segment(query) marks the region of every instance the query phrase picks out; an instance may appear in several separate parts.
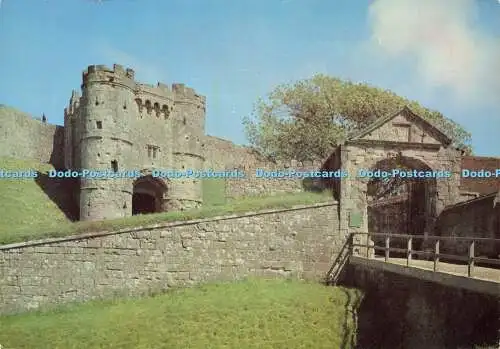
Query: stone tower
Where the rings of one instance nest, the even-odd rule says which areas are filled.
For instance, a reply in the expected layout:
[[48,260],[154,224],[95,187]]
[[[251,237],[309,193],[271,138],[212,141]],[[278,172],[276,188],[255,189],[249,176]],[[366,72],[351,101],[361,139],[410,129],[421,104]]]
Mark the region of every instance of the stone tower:
[[203,169],[204,163],[202,143],[205,133],[205,98],[183,84],[174,84],[171,88],[159,82],[156,86],[137,83],[134,79],[134,71],[115,64],[112,69],[100,65],[88,67],[83,73],[82,96],[74,91],[65,112],[65,167],[74,170],[97,170],[120,174],[120,178],[80,178],[79,189],[75,194],[75,199],[80,205],[80,220],[102,220],[129,216],[133,214],[178,210],[200,206],[202,202],[202,181],[194,175],[178,177],[155,176],[155,170],[199,171]]
[[[186,87],[182,84],[174,84],[172,88],[175,96],[175,111],[172,122],[174,138],[173,147],[173,161],[174,165],[180,165],[181,169],[202,169],[204,164],[203,149],[203,142],[205,126],[205,98],[196,94],[193,89]],[[172,182],[172,194],[170,207],[177,209],[188,206],[193,206],[192,204],[202,197],[202,183],[200,178],[185,178],[178,180]]]
[[[133,140],[130,133],[133,115],[130,111],[134,105],[135,91],[135,85],[133,71],[129,70],[125,71],[119,66],[115,65],[113,71],[101,66],[90,66],[87,71],[83,74],[82,97],[80,104],[80,165],[81,169],[111,170],[115,172],[127,167],[127,160],[132,154]],[[80,219],[85,220],[87,216],[93,219],[103,219],[109,217],[119,217],[126,216],[131,206],[131,196],[130,179],[98,178],[82,178],[80,184]]]

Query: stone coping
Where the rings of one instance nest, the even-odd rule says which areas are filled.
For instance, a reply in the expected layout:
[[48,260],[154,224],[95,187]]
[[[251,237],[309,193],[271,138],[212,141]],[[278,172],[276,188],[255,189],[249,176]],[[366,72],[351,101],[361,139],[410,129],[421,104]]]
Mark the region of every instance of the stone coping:
[[41,239],[3,245],[0,245],[0,251],[5,250],[17,249],[21,248],[54,243],[88,239],[105,236],[122,234],[147,230],[152,230],[191,225],[202,223],[206,223],[225,220],[263,215],[277,213],[324,207],[337,205],[338,201],[335,201],[304,205],[296,205],[289,208],[271,209],[256,211],[250,211],[243,213],[219,216],[182,221],[178,221],[168,222],[130,228],[126,228],[114,231],[109,231],[91,232],[74,235],[70,235],[63,237]]

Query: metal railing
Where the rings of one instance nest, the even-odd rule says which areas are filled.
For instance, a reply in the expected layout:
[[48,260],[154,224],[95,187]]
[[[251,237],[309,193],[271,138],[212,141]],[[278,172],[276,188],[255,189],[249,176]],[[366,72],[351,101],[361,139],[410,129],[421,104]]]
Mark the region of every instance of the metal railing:
[[[435,236],[396,234],[374,233],[352,233],[352,247],[351,254],[355,256],[354,247],[361,247],[366,249],[366,258],[371,258],[371,252],[380,251],[384,251],[385,257],[385,261],[389,262],[391,252],[401,253],[406,255],[406,265],[410,267],[413,256],[423,256],[427,259],[432,258],[433,262],[433,270],[438,271],[439,262],[442,259],[453,262],[467,262],[467,277],[474,277],[474,267],[479,263],[493,266],[500,267],[500,258],[489,258],[477,256],[475,252],[477,243],[485,243],[498,244],[499,248],[495,251],[500,251],[500,239],[472,237],[457,237]],[[442,241],[449,241],[457,243],[459,241],[468,243],[468,256],[462,256],[457,254],[445,253],[440,253],[440,245]],[[433,250],[413,250],[414,240],[422,240],[426,242],[430,242],[434,241],[434,246]],[[406,240],[406,248],[391,247],[391,240],[400,239]],[[383,237],[385,240],[385,246],[377,246],[376,242],[371,242],[371,237]],[[364,244],[356,243],[355,236],[369,237]]]

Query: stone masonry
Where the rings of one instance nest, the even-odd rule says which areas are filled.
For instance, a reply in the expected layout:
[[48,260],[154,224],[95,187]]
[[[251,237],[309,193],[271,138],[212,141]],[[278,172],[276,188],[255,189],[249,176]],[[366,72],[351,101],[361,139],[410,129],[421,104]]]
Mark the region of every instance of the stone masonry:
[[27,114],[10,107],[0,104],[0,116],[1,120],[0,127],[0,157],[8,157],[33,160],[42,163],[50,163],[59,168],[64,167],[64,127],[42,122]]
[[[139,179],[82,179],[76,184],[75,197],[80,213],[80,220],[98,220],[129,216],[134,213],[134,197],[145,195],[153,206],[149,212],[184,209],[202,205],[202,180],[152,178],[151,171],[158,168],[177,169],[212,169],[221,171],[238,169],[248,175],[243,179],[225,179],[224,187],[218,187],[229,198],[266,193],[295,192],[304,190],[304,182],[299,179],[278,179],[256,178],[255,169],[309,171],[321,168],[330,172],[339,170],[348,173],[348,177],[330,181],[334,197],[340,202],[339,215],[341,235],[345,237],[352,232],[367,232],[370,179],[356,176],[357,169],[377,170],[383,168],[393,159],[400,159],[410,168],[421,171],[448,171],[452,175],[448,178],[424,178],[425,186],[422,195],[426,203],[421,211],[425,217],[420,234],[433,234],[437,218],[445,208],[455,204],[476,193],[464,193],[464,184],[459,172],[469,163],[460,150],[452,147],[452,140],[441,131],[407,108],[379,119],[357,134],[352,135],[336,149],[326,162],[298,163],[293,160],[273,163],[246,147],[237,146],[228,141],[205,135],[205,98],[181,84],[148,86],[135,81],[133,70],[116,65],[111,69],[104,66],[89,66],[83,74],[82,95],[74,91],[65,114],[65,128],[33,120],[10,112],[4,113],[5,108],[0,106],[2,117],[7,116],[0,127],[0,131],[5,137],[0,148],[0,155],[51,162],[54,166],[75,169],[93,169],[117,171],[131,169],[141,170]],[[19,137],[30,139],[17,147],[12,145],[19,142]],[[481,161],[481,168],[485,160],[474,157],[474,162]]]
[[338,236],[337,203],[297,207],[293,209],[265,211],[261,212],[145,227],[110,233],[93,234],[0,246],[0,314],[5,314],[70,302],[118,296],[134,296],[167,289],[176,286],[186,286],[209,281],[239,279],[248,276],[282,276],[317,279],[326,275],[343,243]]
[[[451,176],[446,178],[420,178],[425,184],[426,207],[425,211],[426,221],[423,233],[428,235],[434,231],[435,221],[444,208],[460,201],[459,189],[462,151],[451,146],[451,139],[436,128],[407,108],[396,113],[380,119],[361,132],[353,135],[343,144],[339,146],[333,156],[336,160],[337,166],[342,168],[350,176],[341,181],[338,189],[340,193],[340,225],[341,233],[344,237],[353,232],[368,232],[368,191],[371,178],[358,176],[359,169],[372,170],[386,170],[385,165],[396,159],[412,170],[431,172],[448,171]],[[393,170],[394,166],[390,165],[388,171]]]
[[[437,221],[436,231],[436,235],[455,237],[465,237],[496,238],[500,238],[500,203],[496,202],[495,198],[500,192],[498,192],[465,201],[448,207],[442,212]],[[500,258],[500,245],[487,241],[476,241],[475,252],[476,256],[481,256],[489,258]],[[467,256],[469,245],[467,241],[443,241],[441,248],[442,253],[453,253]]]
[[129,216],[133,214],[134,194],[146,195],[154,202],[152,212],[186,209],[202,205],[202,181],[196,178],[186,179],[152,178],[151,174],[154,169],[195,170],[210,169],[217,171],[240,169],[245,171],[246,179],[225,179],[225,194],[228,198],[269,193],[303,191],[303,181],[293,179],[277,181],[256,178],[255,169],[260,168],[272,170],[293,167],[299,171],[316,169],[320,164],[297,164],[292,161],[281,163],[270,162],[247,147],[236,145],[232,142],[205,134],[205,121],[206,99],[182,84],[174,84],[170,87],[162,83],[147,85],[134,81],[134,70],[115,65],[111,68],[100,65],[91,65],[82,73],[81,93],[73,90],[68,106],[64,111],[64,127],[42,122],[12,108],[0,105],[2,145],[0,155],[49,163],[58,169],[79,171],[83,169],[119,172],[125,170],[140,170],[140,178],[106,179],[82,178],[74,188],[74,203],[79,206],[79,220],[103,220]]
[[410,276],[401,275],[373,267],[350,264],[345,271],[344,286],[361,289],[364,295],[363,304],[359,309],[357,316],[359,333],[358,342],[359,347],[373,349],[384,348],[431,349],[456,348],[497,348],[500,325],[500,298],[494,296],[439,284]]
[[205,131],[205,98],[182,84],[173,84],[171,88],[159,82],[156,87],[137,83],[134,79],[134,71],[115,64],[112,69],[98,65],[89,67],[83,72],[82,95],[74,90],[64,117],[64,149],[65,169],[109,170],[116,172],[123,170],[139,170],[143,178],[103,179],[81,178],[78,199],[80,209],[80,220],[97,220],[131,216],[134,194],[145,194],[155,199],[153,212],[201,206],[202,200],[201,179],[169,180],[165,178],[153,178],[150,174],[153,169],[203,170],[204,159],[202,150]]

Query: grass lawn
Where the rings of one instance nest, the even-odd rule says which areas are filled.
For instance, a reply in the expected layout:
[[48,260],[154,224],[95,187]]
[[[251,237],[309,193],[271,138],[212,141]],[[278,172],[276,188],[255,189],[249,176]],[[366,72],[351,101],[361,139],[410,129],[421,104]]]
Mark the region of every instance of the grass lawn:
[[[0,204],[1,208],[0,231],[0,238],[5,233],[16,230],[19,228],[25,228],[26,230],[37,229],[40,225],[45,226],[56,226],[60,224],[69,222],[65,215],[53,201],[51,201],[47,195],[33,179],[12,179],[0,178]],[[33,169],[42,172],[46,172],[54,168],[50,165],[37,163],[33,161],[22,160],[7,158],[0,158],[0,169],[7,170],[21,170]]]
[[[222,215],[267,209],[280,208],[288,208],[298,205],[332,201],[331,196],[327,193],[317,193],[311,192],[293,193],[270,196],[257,196],[239,199],[225,199],[222,192],[225,188],[223,182],[217,181],[204,185],[205,204],[201,209],[179,212],[170,212],[135,216],[121,219],[93,222],[71,222],[33,179],[0,179],[0,204],[2,210],[0,224],[0,244],[4,244],[43,238],[65,236],[80,233],[121,229],[129,227],[200,218],[207,218]],[[46,172],[52,168],[51,166],[23,160],[0,158],[0,169],[33,169],[42,172]]]
[[277,280],[251,279],[241,282],[213,284],[187,289],[177,290],[153,297],[131,300],[118,300],[111,302],[93,302],[72,306],[51,312],[30,313],[5,317],[0,317],[0,343],[4,349],[40,348],[63,349],[89,348],[172,349],[223,348],[234,349],[257,348],[263,349],[324,348],[351,348],[356,331],[351,313],[345,310],[361,295],[358,291],[293,280]]

